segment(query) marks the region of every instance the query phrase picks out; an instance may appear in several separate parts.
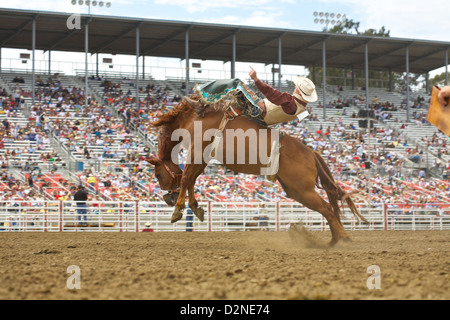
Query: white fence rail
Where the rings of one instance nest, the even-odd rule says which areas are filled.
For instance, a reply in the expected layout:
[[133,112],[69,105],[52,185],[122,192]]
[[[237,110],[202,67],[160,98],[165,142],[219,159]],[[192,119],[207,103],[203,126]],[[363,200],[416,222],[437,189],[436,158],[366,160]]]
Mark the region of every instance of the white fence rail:
[[[144,229],[147,222],[152,222],[152,229],[156,232],[189,231],[247,231],[254,230],[283,231],[291,221],[297,222],[301,221],[309,230],[321,231],[328,230],[328,223],[322,215],[293,202],[271,202],[267,203],[253,202],[203,202],[199,204],[205,211],[205,220],[201,223],[190,210],[185,211],[184,218],[173,225],[170,221],[173,209],[162,202],[126,201],[95,202],[91,200],[84,205],[71,201],[1,201],[0,206],[0,232],[140,232]],[[342,221],[346,230],[450,230],[450,204],[387,204],[383,206],[369,208],[365,205],[358,208],[370,223],[368,224],[361,223],[352,215],[348,209],[344,209]]]

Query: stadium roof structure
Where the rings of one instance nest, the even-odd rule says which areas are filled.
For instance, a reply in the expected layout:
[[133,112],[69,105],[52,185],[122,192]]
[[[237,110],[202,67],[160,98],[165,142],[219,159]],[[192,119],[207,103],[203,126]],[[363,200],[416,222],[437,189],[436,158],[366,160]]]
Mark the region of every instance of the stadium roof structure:
[[[70,30],[67,26],[67,20],[72,13],[61,13],[0,8],[0,48],[9,48],[32,49],[32,25],[35,20],[35,48],[39,50],[48,50],[78,52],[85,52],[85,27],[88,23],[88,53],[127,54],[131,55],[152,56],[209,60],[255,62],[255,63],[296,65],[321,67],[326,60],[326,67],[364,69],[367,61],[370,70],[388,70],[396,72],[405,72],[409,67],[409,72],[422,74],[448,65],[448,53],[450,42],[397,38],[390,38],[285,29],[160,20],[92,15],[80,15],[81,28]],[[135,40],[139,33],[139,46]]]

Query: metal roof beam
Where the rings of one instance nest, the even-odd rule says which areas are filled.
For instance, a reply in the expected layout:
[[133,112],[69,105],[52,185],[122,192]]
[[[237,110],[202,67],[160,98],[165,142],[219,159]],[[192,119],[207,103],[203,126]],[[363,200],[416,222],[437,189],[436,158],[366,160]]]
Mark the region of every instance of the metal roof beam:
[[293,52],[285,54],[285,58],[289,58],[290,57],[298,54],[305,50],[306,50],[311,47],[320,43],[321,43],[328,38],[329,38],[329,36],[325,36],[324,38],[319,40],[313,41],[309,43],[305,46],[300,47],[294,50]]
[[237,55],[236,59],[240,58],[243,55],[247,55],[252,52],[275,40],[280,39],[278,38],[282,37],[287,33],[285,32],[282,33],[276,37],[272,38],[268,40],[264,40],[258,43],[248,50],[247,49],[244,53],[239,55],[239,54]]
[[370,42],[374,40],[373,38],[370,39],[365,41],[361,43],[356,44],[345,48],[342,50],[341,50],[335,54],[331,55],[332,56],[327,56],[327,60],[335,58],[344,54],[348,54],[348,52],[370,43]]
[[14,33],[7,37],[2,40],[0,44],[0,47],[4,47],[6,43],[7,43],[17,35],[20,33],[30,24],[36,19],[39,17],[39,14],[35,14],[32,19],[27,21],[20,26]]
[[94,50],[94,53],[101,53],[101,51],[113,44],[113,43],[122,39],[128,34],[133,31],[140,27],[143,23],[143,21],[140,21],[138,24],[127,30],[118,35],[117,37],[109,41],[102,43],[99,47]]
[[[62,37],[58,40],[52,44],[47,47],[48,48],[43,51],[45,52],[51,50],[57,46],[62,42],[66,40],[72,36],[72,35],[81,30],[82,29],[78,29],[74,28],[74,29],[69,32],[69,33]],[[92,21],[92,17],[89,17],[83,25],[83,28]]]
[[[441,49],[433,51],[433,52],[425,54],[419,57],[414,58],[409,60],[409,64],[413,63],[426,58],[432,55],[436,54],[440,52],[446,52],[444,51],[450,49],[448,48],[441,48]],[[405,66],[406,68],[406,63],[399,65],[399,67]]]
[[379,59],[396,52],[402,50],[407,49],[405,48],[412,46],[410,45],[414,44],[414,41],[410,41],[405,45],[399,48],[396,48],[383,53],[379,54],[375,56],[370,59],[369,58],[369,63]]
[[143,50],[142,49],[143,55],[147,55],[153,51],[157,48],[171,41],[181,35],[186,33],[188,31],[194,26],[191,24],[186,28],[181,31],[178,31],[173,33],[167,38],[162,41],[158,41],[160,42],[147,48]]
[[232,36],[236,33],[240,31],[239,30],[238,28],[237,30],[222,36],[215,39],[208,45],[198,50],[191,53],[189,54],[193,56],[194,56],[214,46],[224,40]]
[[[414,41],[411,41],[407,43],[407,44],[400,47],[398,47],[374,56],[373,57],[368,59],[369,67],[370,65],[370,63],[379,59],[384,58],[389,55],[401,50],[404,50],[414,44]],[[359,63],[354,63],[354,67],[356,68],[360,68],[365,66],[365,60],[363,59],[364,60]],[[394,67],[392,66],[386,66],[387,69],[391,69]],[[397,67],[397,66],[398,65],[394,66]]]

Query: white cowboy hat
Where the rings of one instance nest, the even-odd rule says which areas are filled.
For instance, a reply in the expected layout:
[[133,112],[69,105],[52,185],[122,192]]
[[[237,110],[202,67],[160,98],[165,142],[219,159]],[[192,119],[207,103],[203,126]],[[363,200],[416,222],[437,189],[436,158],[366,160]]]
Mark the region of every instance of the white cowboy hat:
[[308,102],[314,102],[318,100],[317,92],[314,84],[310,79],[303,77],[298,76],[294,79],[294,83],[299,91],[303,99],[307,101]]
[[147,227],[149,227],[153,224],[149,222],[145,223],[146,228]]

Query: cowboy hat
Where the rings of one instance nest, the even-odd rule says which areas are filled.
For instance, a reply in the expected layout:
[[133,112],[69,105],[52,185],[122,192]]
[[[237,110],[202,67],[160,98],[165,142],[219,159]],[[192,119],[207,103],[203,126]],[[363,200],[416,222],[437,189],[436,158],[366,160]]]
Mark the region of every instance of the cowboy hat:
[[294,83],[299,91],[303,99],[307,101],[308,102],[313,102],[317,101],[318,98],[315,86],[313,82],[309,79],[304,77],[299,76],[294,79]]
[[149,222],[145,223],[146,228],[147,227],[149,227],[153,224]]

